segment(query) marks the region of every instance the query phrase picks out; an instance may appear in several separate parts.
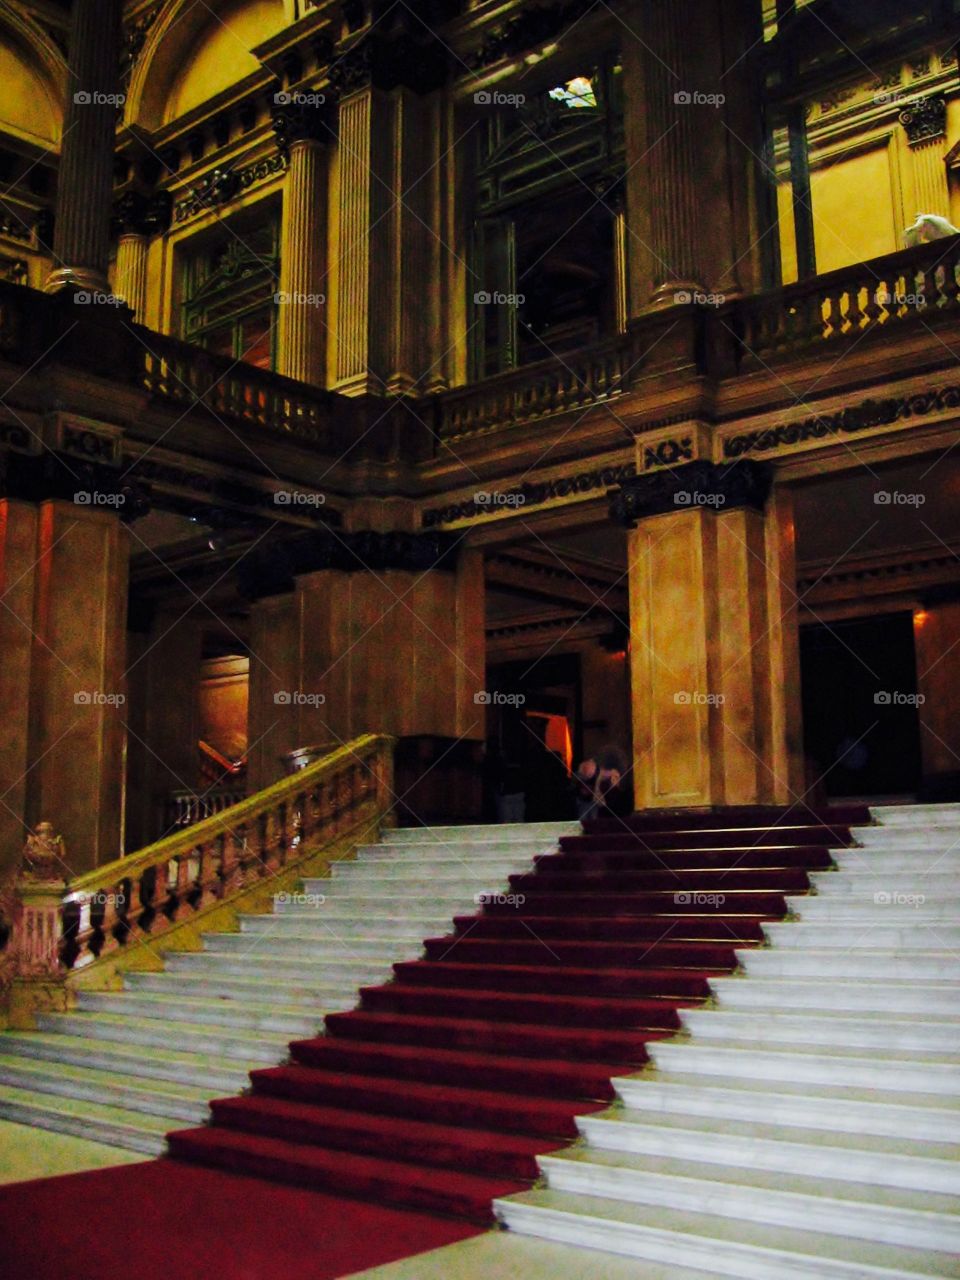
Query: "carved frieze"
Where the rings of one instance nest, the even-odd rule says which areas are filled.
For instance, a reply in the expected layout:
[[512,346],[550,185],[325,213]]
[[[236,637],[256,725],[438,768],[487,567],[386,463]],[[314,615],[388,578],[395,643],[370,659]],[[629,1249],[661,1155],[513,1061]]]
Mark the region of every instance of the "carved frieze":
[[652,471],[628,480],[611,496],[610,515],[616,523],[632,529],[641,518],[673,512],[701,508],[717,512],[746,506],[762,511],[772,483],[772,471],[768,466],[748,460],[724,466],[702,458],[667,470]]
[[131,189],[123,194],[114,204],[111,227],[114,235],[131,234],[149,236],[165,232],[170,224],[172,200],[169,192],[161,191],[146,193]]
[[465,519],[472,519],[508,510],[527,509],[556,499],[603,489],[622,483],[637,472],[635,464],[633,462],[596,468],[592,470],[542,481],[525,481],[520,485],[497,490],[498,499],[496,503],[489,502],[487,492],[443,507],[424,510],[422,517],[422,527],[427,529]]
[[249,188],[284,170],[287,162],[285,153],[279,151],[240,169],[218,168],[208,175],[183,199],[174,205],[174,221],[182,222],[206,210],[218,208],[228,203]]
[[130,523],[147,514],[150,509],[150,493],[148,488],[115,467],[99,461],[82,460],[64,452],[47,450],[37,456],[12,451],[0,452],[0,496],[38,503],[53,499],[74,503],[79,507],[96,507],[106,511],[116,511],[123,523]]
[[730,435],[723,442],[723,457],[731,459],[741,458],[748,454],[769,453],[787,447],[875,429],[942,411],[960,408],[960,385],[953,385],[881,400],[868,399],[859,404],[832,413],[816,415],[799,421]]

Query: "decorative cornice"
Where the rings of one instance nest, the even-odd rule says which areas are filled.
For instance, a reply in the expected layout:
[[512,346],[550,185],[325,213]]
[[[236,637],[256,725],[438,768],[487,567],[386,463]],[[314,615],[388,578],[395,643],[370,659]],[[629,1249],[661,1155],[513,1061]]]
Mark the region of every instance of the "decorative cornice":
[[150,490],[115,467],[96,460],[83,461],[72,454],[49,450],[34,455],[11,451],[0,453],[0,496],[38,503],[54,499],[74,503],[80,509],[116,511],[123,523],[130,523],[147,514],[150,509]]
[[911,147],[946,136],[946,100],[944,95],[939,93],[917,99],[900,113],[899,119],[907,134],[908,142]]
[[546,6],[522,8],[519,14],[508,19],[486,34],[481,45],[471,59],[471,65],[477,69],[485,68],[507,58],[515,57],[536,47],[555,40],[563,31],[595,8],[595,0],[567,0],[567,2]]
[[[555,499],[588,492],[601,488],[605,490],[622,483],[635,475],[635,463],[615,464],[539,482],[526,482],[508,489],[496,489],[498,502],[491,503],[478,496],[442,507],[427,509],[422,514],[422,527],[426,529],[460,520],[500,514],[508,510],[526,509]],[[491,492],[496,486],[489,486],[484,494]]]
[[834,413],[818,415],[792,423],[786,423],[729,436],[723,442],[724,458],[735,459],[754,453],[768,453],[783,447],[880,428],[902,421],[960,407],[960,383],[949,386],[880,400],[868,399],[856,406],[848,407]]
[[345,533],[318,530],[261,548],[249,555],[238,567],[239,587],[242,594],[250,600],[293,591],[297,576],[324,570],[351,572],[399,570],[421,573],[436,569],[451,570],[455,568],[459,538],[442,532],[424,533],[362,531]]
[[706,460],[695,460],[672,469],[649,472],[626,481],[619,490],[611,494],[610,515],[613,520],[627,528],[633,528],[641,518],[684,510],[707,509],[718,512],[746,506],[762,512],[772,483],[772,471],[767,465],[746,460],[725,466]]
[[173,214],[175,222],[182,222],[206,210],[218,208],[230,202],[238,195],[252,186],[284,170],[287,162],[286,155],[279,151],[242,168],[218,167],[208,175],[181,200],[175,204]]

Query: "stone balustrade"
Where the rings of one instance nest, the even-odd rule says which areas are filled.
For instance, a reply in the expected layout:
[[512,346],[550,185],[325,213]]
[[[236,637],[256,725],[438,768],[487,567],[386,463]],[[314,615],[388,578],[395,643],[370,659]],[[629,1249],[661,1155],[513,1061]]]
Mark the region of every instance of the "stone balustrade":
[[366,823],[390,821],[393,805],[393,739],[371,734],[359,738],[266,789],[152,845],[64,883],[18,881],[6,964],[15,979],[65,980],[68,973],[123,950],[161,939],[166,931],[287,870]]

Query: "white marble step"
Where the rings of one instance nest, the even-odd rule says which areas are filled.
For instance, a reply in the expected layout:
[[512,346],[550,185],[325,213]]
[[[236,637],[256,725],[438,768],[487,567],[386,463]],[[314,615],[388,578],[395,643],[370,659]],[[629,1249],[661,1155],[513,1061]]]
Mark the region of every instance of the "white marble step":
[[342,861],[333,864],[334,869],[351,865],[378,864],[427,865],[449,863],[460,865],[499,863],[506,861],[521,863],[536,857],[558,852],[556,844],[549,841],[535,840],[527,842],[515,841],[510,842],[426,843],[410,842],[359,846],[357,862]]
[[785,898],[791,918],[824,923],[833,923],[840,927],[860,928],[873,924],[905,923],[912,925],[922,922],[933,923],[937,922],[954,923],[957,919],[957,905],[953,898],[940,900],[926,893],[922,904],[915,899],[886,902],[877,902],[873,894],[851,897],[813,895],[790,895]]
[[[351,918],[358,915],[351,904],[341,903],[336,907],[330,905],[314,908],[303,908],[270,916],[243,916],[239,918],[241,934],[247,936],[254,935],[279,938],[299,934],[308,934],[322,940],[333,919],[344,919],[347,912]],[[423,915],[413,911],[402,916],[406,932],[414,933],[422,929],[421,921],[425,920],[434,922],[444,917]],[[389,923],[383,919],[383,913],[378,913],[375,927],[385,933],[389,932]],[[445,921],[449,924],[451,917],[447,916]]]
[[504,884],[489,885],[483,877],[465,887],[462,881],[438,884],[427,876],[421,879],[402,881],[392,880],[338,884],[335,897],[331,895],[317,911],[320,916],[333,916],[340,912],[368,911],[372,913],[388,914],[391,907],[407,915],[414,911],[434,915],[443,910],[458,911],[474,906],[474,898],[477,893],[488,889],[493,892],[508,892]]
[[960,1090],[960,1066],[947,1055],[919,1055],[904,1051],[897,1055],[857,1050],[845,1051],[837,1047],[809,1049],[795,1044],[779,1052],[763,1042],[745,1038],[708,1044],[690,1040],[676,1039],[651,1043],[648,1048],[653,1063],[662,1070],[774,1082],[784,1080],[806,1081],[812,1085],[825,1084],[844,1085],[855,1088],[880,1088],[897,1092],[923,1092],[955,1097]]
[[872,899],[877,895],[889,895],[891,899],[896,897],[922,895],[924,900],[930,898],[960,901],[960,880],[956,872],[949,870],[903,869],[899,871],[880,872],[864,867],[851,867],[844,870],[816,871],[809,873],[817,895],[833,895],[868,896]]
[[958,1146],[944,1143],[923,1143],[911,1138],[840,1133],[707,1116],[652,1116],[626,1108],[577,1117],[578,1128],[591,1149],[697,1161],[800,1176],[810,1176],[946,1196],[960,1195],[960,1171]]
[[[157,976],[187,976],[206,981],[221,978],[230,981],[278,984],[290,989],[297,987],[308,988],[316,982],[338,984],[354,980],[358,982],[375,979],[378,974],[390,971],[391,965],[398,957],[398,946],[389,942],[378,944],[381,952],[355,956],[347,953],[340,943],[331,942],[332,955],[319,966],[314,962],[305,963],[295,960],[283,962],[259,954],[254,973],[245,958],[225,953],[200,952],[196,953],[167,954],[165,958],[165,973]],[[129,974],[127,979],[140,975]]]
[[[209,949],[199,955],[235,972],[249,972],[249,956],[256,955],[258,968],[262,964],[264,973],[311,969],[321,962],[326,966],[374,962],[391,962],[405,958],[415,958],[422,951],[422,938],[427,935],[418,931],[407,936],[364,937],[329,929],[323,931],[309,932],[305,930],[295,938],[275,939],[276,945],[268,950],[260,941],[245,934],[216,935],[233,941],[213,944],[213,935],[206,935],[204,941]],[[168,966],[175,971],[189,967],[178,959],[176,966]],[[297,946],[301,943],[309,949],[304,955],[297,954]],[[442,935],[450,926],[449,921],[439,928]]]
[[[80,1012],[108,1014],[112,1016],[155,1020],[166,1026],[174,1024],[190,1024],[212,1030],[222,1028],[259,1034],[265,1032],[292,1037],[309,1037],[317,1034],[322,1025],[323,1011],[319,1009],[314,1012],[299,1007],[287,1008],[277,1002],[255,1004],[251,1002],[127,990],[117,993],[80,992],[76,1006]],[[346,992],[347,1000],[356,993]],[[333,1007],[343,1007],[341,995],[341,1003]]]
[[739,1280],[915,1280],[918,1276],[943,1277],[952,1260],[942,1254],[875,1245],[812,1232],[731,1220],[701,1212],[685,1212],[561,1192],[544,1187],[495,1201],[496,1215],[511,1231],[679,1267],[697,1268]]
[[516,841],[544,840],[555,841],[564,835],[582,834],[579,822],[562,822],[540,822],[501,824],[386,828],[381,832],[381,842],[392,844],[415,842],[426,843],[461,843],[498,841],[512,843]]
[[141,1152],[146,1155],[159,1156],[165,1149],[165,1134],[171,1127],[167,1118],[86,1101],[40,1094],[0,1084],[0,1118],[14,1122],[81,1137],[93,1141]]
[[856,980],[833,980],[823,985],[806,980],[739,974],[728,977],[710,978],[710,985],[720,1008],[768,1011],[786,1010],[839,1011],[888,1015],[947,1018],[957,1018],[960,1004],[960,981],[890,981],[883,983],[866,983]]
[[902,836],[897,839],[872,840],[860,846],[831,850],[831,856],[839,869],[863,869],[881,872],[892,868],[905,871],[951,870],[960,865],[960,842],[944,841],[933,843],[926,841],[909,842]]
[[276,990],[272,1001],[269,988],[261,989],[257,1003],[250,997],[240,999],[172,991],[153,991],[132,987],[121,992],[82,992],[77,1001],[77,1009],[83,1012],[103,1012],[107,1014],[130,1014],[136,1018],[156,1018],[196,1024],[202,1027],[231,1027],[252,1032],[274,1032],[291,1036],[315,1036],[317,1028],[323,1023],[324,1015],[339,1009],[351,1009],[356,1003],[356,990],[345,983],[322,1005],[318,1000],[314,1006],[284,1005],[282,992]]
[[894,1052],[902,1050],[947,1054],[960,1052],[960,1017],[951,1024],[933,1020],[901,1021],[890,1015],[869,1017],[840,1014],[770,1012],[760,1019],[754,1012],[745,1013],[712,1008],[708,1009],[682,1009],[679,1014],[684,1028],[702,1044],[715,1039],[732,1039],[744,1038],[785,1047],[792,1044],[830,1047],[887,1049]]
[[767,922],[763,926],[764,932],[772,945],[777,948],[830,949],[842,951],[864,949],[902,951],[960,948],[960,925],[936,921],[890,920],[889,914],[880,922],[858,929],[842,929],[833,923],[808,921]]
[[178,1020],[166,1022],[153,1018],[142,1018],[115,1014],[79,1012],[63,1014],[37,1014],[37,1024],[41,1031],[80,1037],[95,1042],[113,1042],[162,1049],[174,1043],[182,1050],[254,1064],[275,1065],[285,1059],[290,1041],[293,1037],[288,1034],[263,1031],[244,1031],[234,1028],[217,1028],[209,1029]]
[[720,1123],[738,1122],[755,1123],[759,1116],[769,1126],[901,1139],[905,1136],[918,1143],[960,1144],[960,1106],[956,1099],[938,1095],[890,1092],[882,1089],[855,1090],[823,1084],[812,1090],[808,1084],[781,1080],[761,1089],[754,1080],[728,1079],[718,1083],[697,1075],[657,1071],[613,1080],[619,1100],[637,1116],[652,1124],[659,1116],[672,1116],[682,1121],[694,1115]]
[[402,860],[341,864],[333,870],[333,877],[328,882],[328,897],[337,895],[343,886],[350,883],[374,881],[387,883],[420,881],[467,886],[476,882],[484,883],[489,880],[504,881],[512,874],[520,874],[533,869],[533,859],[512,858],[484,860],[480,865],[465,858],[432,858],[423,862]]
[[155,1046],[144,1052],[140,1047],[105,1040],[94,1041],[87,1037],[57,1032],[43,1033],[13,1032],[0,1035],[0,1053],[39,1061],[60,1063],[112,1072],[124,1078],[139,1077],[196,1086],[210,1091],[209,1097],[239,1091],[249,1084],[248,1070],[236,1061],[207,1054],[173,1051]]
[[278,958],[282,949],[299,939],[316,942],[349,940],[358,935],[378,941],[396,938],[410,940],[424,938],[430,931],[449,929],[452,917],[449,913],[405,913],[387,910],[370,911],[341,908],[337,913],[297,916],[294,926],[281,925],[276,917],[244,917],[240,919],[241,930],[239,934],[204,935],[205,949],[212,951],[245,950],[252,955],[275,948]]
[[162,1089],[144,1081],[128,1080],[110,1071],[28,1058],[10,1054],[0,1054],[0,1085],[106,1105],[120,1105],[129,1111],[144,1112],[188,1125],[205,1123],[209,1114],[209,1090],[168,1081]]
[[685,1160],[598,1151],[590,1147],[580,1147],[539,1159],[551,1189],[694,1212],[707,1208],[710,1213],[735,1219],[945,1253],[960,1253],[960,1202],[957,1198],[845,1182],[813,1175],[795,1176]]
[[947,821],[960,824],[960,802],[939,802],[924,804],[879,804],[870,807],[870,815],[873,822],[885,825],[926,825]]
[[311,1016],[342,1008],[352,1008],[356,1000],[358,986],[386,982],[393,976],[390,968],[384,965],[372,968],[339,982],[318,982],[315,976],[296,982],[266,978],[258,971],[258,978],[176,973],[135,973],[126,975],[125,990],[132,993],[158,994],[186,1000],[209,999],[245,1007],[250,1004],[269,1009],[275,1004],[289,1009],[293,1006],[303,1006],[311,1011]]
[[960,964],[955,953],[945,950],[905,950],[901,952],[862,948],[838,954],[835,950],[799,950],[783,948],[779,949],[737,950],[738,960],[748,976],[798,978],[827,982],[839,979],[871,979],[882,982],[890,980],[951,981],[960,976]]

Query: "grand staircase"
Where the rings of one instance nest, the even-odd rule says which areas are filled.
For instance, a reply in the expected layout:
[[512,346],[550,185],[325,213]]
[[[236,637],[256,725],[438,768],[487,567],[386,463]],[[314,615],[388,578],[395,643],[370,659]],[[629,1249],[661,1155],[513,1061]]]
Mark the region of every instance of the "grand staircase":
[[[605,1111],[614,1094],[610,1079],[637,1071],[682,1029],[684,1019],[707,1005],[711,980],[735,972],[738,948],[760,948],[764,924],[787,915],[786,895],[807,892],[810,870],[833,867],[828,845],[849,843],[848,827],[751,811],[748,816],[649,818],[647,832],[561,836],[563,851],[540,857],[533,870],[516,871],[479,913],[456,916],[452,930],[426,940],[424,958],[396,963],[393,982],[363,987],[359,1008],[328,1015],[324,1035],[291,1044],[292,1064],[253,1072],[249,1094],[212,1103],[212,1125],[170,1134],[170,1150],[179,1158],[424,1210],[439,1211],[490,1224],[493,1198],[528,1188],[540,1174],[538,1159],[578,1136],[578,1117]],[[437,893],[430,832],[398,835],[427,872],[417,877],[425,893]],[[466,829],[441,835],[469,863],[482,856],[491,834]],[[370,893],[370,910],[384,900]]]
[[167,952],[163,972],[127,973],[122,992],[80,992],[75,1011],[38,1014],[38,1031],[0,1033],[0,1117],[150,1154],[163,1153],[171,1126],[205,1122],[210,1100],[246,1087],[251,1068],[274,1066],[286,1059],[290,1039],[316,1036],[328,1012],[354,1008],[360,986],[387,979],[392,962],[420,955],[424,934],[446,928],[453,912],[477,910],[474,899],[554,845],[571,824],[528,824],[479,830],[472,843],[448,842],[441,831],[432,831],[427,849],[401,831],[389,832],[381,844],[359,847],[357,860],[335,863],[331,878],[306,882],[301,893],[279,894],[271,914],[240,916],[240,932],[205,934],[203,952]]
[[[514,1231],[720,1275],[767,1280],[960,1276],[960,1064],[960,805],[874,809],[876,824],[852,830],[858,846],[834,849],[835,869],[810,870],[815,895],[787,896],[791,919],[762,923],[770,947],[738,949],[739,972],[711,979],[713,1007],[682,1010],[683,1035],[651,1044],[645,1070],[616,1078],[614,1107],[578,1118],[578,1143],[539,1160],[541,1186],[496,1202],[498,1218]],[[639,830],[562,841],[566,866],[610,870],[645,864],[651,839]]]

